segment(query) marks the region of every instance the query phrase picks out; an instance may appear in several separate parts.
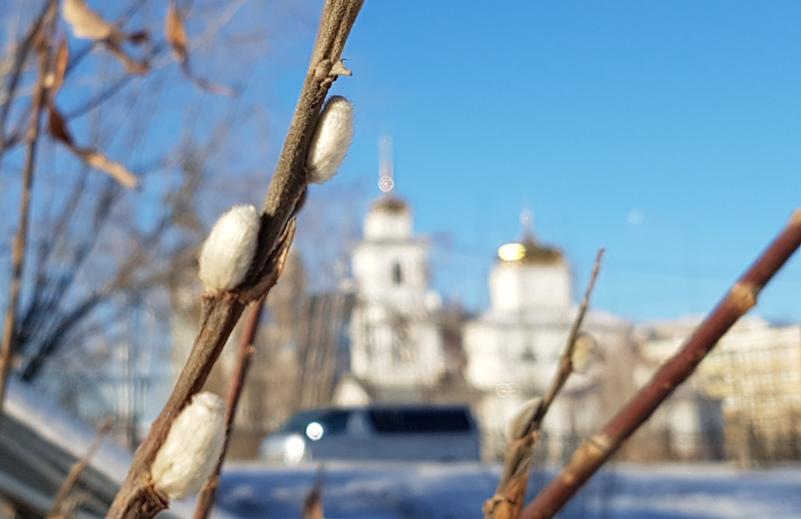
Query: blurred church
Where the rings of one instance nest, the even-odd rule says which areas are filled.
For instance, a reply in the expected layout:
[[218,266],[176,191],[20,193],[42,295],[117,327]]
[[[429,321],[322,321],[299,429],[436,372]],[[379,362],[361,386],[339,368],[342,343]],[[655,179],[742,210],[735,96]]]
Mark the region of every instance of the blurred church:
[[[468,382],[483,393],[476,408],[484,430],[485,451],[489,457],[500,457],[505,445],[504,428],[509,418],[527,400],[545,393],[558,368],[559,360],[578,309],[570,266],[562,251],[539,242],[535,237],[530,213],[524,211],[522,239],[501,245],[489,276],[490,308],[464,325],[464,347],[468,361],[466,375]],[[606,312],[591,309],[585,317],[583,327],[584,339],[592,343],[592,358],[587,373],[573,375],[553,404],[543,424],[543,442],[549,458],[558,459],[572,450],[583,436],[593,431],[614,407],[618,396],[629,389],[628,370],[619,368],[630,364],[634,351],[631,323]]]
[[459,361],[451,357],[443,318],[448,313],[443,309],[440,295],[429,288],[428,241],[414,233],[411,207],[394,193],[394,177],[390,143],[386,139],[381,142],[379,186],[383,194],[373,203],[364,220],[363,237],[352,252],[352,289],[354,296],[354,306],[350,321],[350,370],[341,378],[333,401],[340,405],[362,405],[371,402],[429,402],[443,395],[435,395]]
[[[531,214],[525,213],[521,240],[501,245],[489,279],[491,307],[478,317],[457,316],[457,334],[448,323],[440,295],[429,287],[428,242],[414,233],[411,206],[395,195],[391,153],[383,143],[380,163],[382,195],[373,203],[364,220],[363,237],[352,253],[354,307],[350,322],[350,370],[341,377],[333,399],[336,405],[362,405],[373,402],[460,402],[470,404],[482,428],[485,457],[494,459],[502,455],[505,443],[504,431],[507,420],[526,400],[542,394],[554,374],[577,308],[569,264],[562,251],[539,243],[534,237]],[[631,323],[607,313],[593,310],[586,316],[584,330],[594,345],[592,368],[586,374],[574,376],[555,403],[544,425],[549,457],[561,457],[581,436],[592,431],[630,385],[629,365],[635,353]]]
[[[293,251],[281,280],[271,293],[258,342],[266,346],[256,355],[238,419],[233,453],[242,457],[254,456],[261,439],[297,409],[377,403],[461,403],[470,405],[481,427],[484,459],[497,460],[504,454],[506,423],[527,400],[544,394],[554,375],[578,307],[573,274],[567,254],[537,237],[531,212],[523,212],[519,239],[499,245],[488,276],[489,308],[471,316],[431,288],[429,274],[430,241],[414,232],[413,207],[396,194],[391,145],[387,140],[381,142],[379,195],[365,214],[361,238],[351,251],[350,276],[328,292],[314,293],[308,286],[300,251]],[[680,387],[621,451],[620,456],[633,460],[697,459],[776,460],[801,458],[799,418],[801,411],[801,327],[774,325],[748,318],[734,328],[686,385]],[[679,346],[701,318],[638,324],[591,306],[582,326],[582,339],[592,345],[588,370],[572,375],[548,412],[535,456],[542,462],[565,460],[585,436],[597,430]],[[183,365],[198,321],[193,271],[172,290],[175,366]],[[208,387],[224,395],[235,348],[228,345],[209,382]]]

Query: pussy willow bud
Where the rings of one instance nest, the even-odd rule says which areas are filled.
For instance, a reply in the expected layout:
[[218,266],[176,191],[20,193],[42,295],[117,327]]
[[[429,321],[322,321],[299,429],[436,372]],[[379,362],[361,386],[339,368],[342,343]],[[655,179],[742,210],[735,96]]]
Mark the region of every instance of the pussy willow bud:
[[507,438],[512,440],[522,438],[525,434],[531,421],[539,409],[542,399],[537,396],[523,403],[516,413],[512,417],[509,421],[507,427]]
[[352,140],[354,131],[352,103],[342,96],[332,96],[326,103],[322,111],[312,138],[307,158],[308,182],[322,183],[333,177],[340,166],[347,152]]
[[184,408],[172,424],[166,439],[157,454],[151,468],[151,475],[155,488],[171,499],[179,499],[197,492],[214,469],[222,451],[225,434],[225,405],[222,399],[213,393],[205,392],[194,395],[190,404]]
[[213,227],[202,247],[199,258],[199,276],[207,292],[222,292],[232,290],[243,281],[249,270],[257,247],[260,222],[260,214],[253,205],[237,205],[221,215]]
[[581,334],[576,339],[571,357],[571,363],[573,370],[578,373],[586,373],[595,353],[595,342],[591,336],[586,334]]

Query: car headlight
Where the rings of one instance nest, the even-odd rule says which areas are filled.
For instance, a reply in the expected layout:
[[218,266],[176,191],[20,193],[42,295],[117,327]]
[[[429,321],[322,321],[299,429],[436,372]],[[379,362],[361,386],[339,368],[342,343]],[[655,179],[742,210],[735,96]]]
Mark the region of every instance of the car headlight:
[[302,436],[297,434],[293,434],[286,438],[283,449],[284,453],[283,458],[285,463],[292,464],[300,462],[304,457],[306,453],[306,443]]
[[317,441],[321,439],[324,433],[324,428],[320,423],[316,422],[312,422],[308,424],[305,430],[306,436],[313,441]]

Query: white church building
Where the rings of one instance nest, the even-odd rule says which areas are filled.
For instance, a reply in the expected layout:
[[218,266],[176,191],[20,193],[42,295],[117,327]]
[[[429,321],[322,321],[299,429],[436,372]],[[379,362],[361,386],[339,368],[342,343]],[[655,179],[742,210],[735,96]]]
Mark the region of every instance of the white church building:
[[363,222],[363,238],[356,246],[352,254],[352,272],[355,301],[350,322],[350,372],[337,387],[334,402],[342,405],[363,404],[372,401],[425,401],[432,388],[438,384],[446,370],[443,337],[436,318],[441,306],[441,299],[437,293],[429,289],[428,242],[414,234],[412,211],[408,204],[394,195],[391,155],[387,142],[382,142],[380,187],[384,194],[372,204]]
[[416,388],[435,386],[444,370],[442,338],[432,316],[439,310],[440,299],[437,294],[429,290],[427,267],[428,246],[426,242],[412,235],[412,213],[408,205],[400,199],[387,195],[376,201],[368,213],[364,223],[364,238],[353,251],[352,266],[356,292],[356,301],[351,319],[351,368],[353,375],[372,386],[396,391],[397,395],[408,394]]
[[[458,318],[456,347],[452,335],[445,331],[441,296],[429,287],[428,242],[414,233],[412,207],[394,194],[391,154],[387,146],[382,148],[379,186],[384,193],[370,207],[363,221],[363,236],[352,252],[352,278],[348,289],[355,299],[349,322],[348,369],[337,385],[331,402],[336,405],[362,405],[374,402],[438,403],[470,403],[482,429],[483,452],[486,459],[500,459],[508,442],[504,431],[509,420],[529,398],[542,396],[556,373],[560,357],[579,307],[570,264],[562,251],[536,240],[529,218],[524,215],[522,239],[500,245],[488,278],[490,307],[472,318]],[[590,306],[581,330],[592,345],[593,356],[585,373],[574,373],[553,404],[543,423],[539,454],[552,462],[570,455],[582,438],[596,430],[634,391],[637,383],[658,366],[644,357],[632,322]],[[674,413],[685,412],[704,412],[693,392],[670,400]],[[682,435],[701,435],[701,422],[682,420]],[[644,438],[645,451],[654,451],[652,438]],[[631,457],[648,457],[632,450]],[[679,455],[691,457],[693,453],[681,451]]]
[[[572,323],[578,310],[570,267],[561,250],[540,244],[528,228],[521,240],[501,245],[489,276],[490,308],[465,324],[463,340],[467,360],[466,380],[482,393],[476,412],[483,429],[485,455],[490,458],[501,456],[506,442],[504,431],[507,422],[527,399],[543,395],[554,375]],[[633,350],[632,326],[629,322],[602,311],[590,310],[585,317],[583,329],[594,343],[594,356],[587,373],[573,375],[552,406],[544,422],[542,443],[547,443],[547,456],[552,459],[561,457],[573,448],[580,437],[596,428],[610,406],[611,395],[626,391],[629,377],[614,375],[619,368],[629,364]]]

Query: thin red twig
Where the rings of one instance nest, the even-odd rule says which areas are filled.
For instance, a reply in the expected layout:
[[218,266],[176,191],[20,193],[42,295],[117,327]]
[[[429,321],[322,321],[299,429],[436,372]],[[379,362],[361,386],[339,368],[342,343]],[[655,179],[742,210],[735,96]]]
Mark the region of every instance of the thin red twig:
[[217,488],[219,484],[219,477],[229,445],[237,408],[249,369],[252,356],[255,350],[254,343],[255,337],[263,312],[265,298],[263,296],[251,306],[245,319],[245,324],[238,344],[237,359],[234,371],[231,376],[227,398],[227,406],[225,420],[226,429],[224,446],[218,462],[213,473],[208,478],[199,495],[193,519],[206,519],[213,505]]

